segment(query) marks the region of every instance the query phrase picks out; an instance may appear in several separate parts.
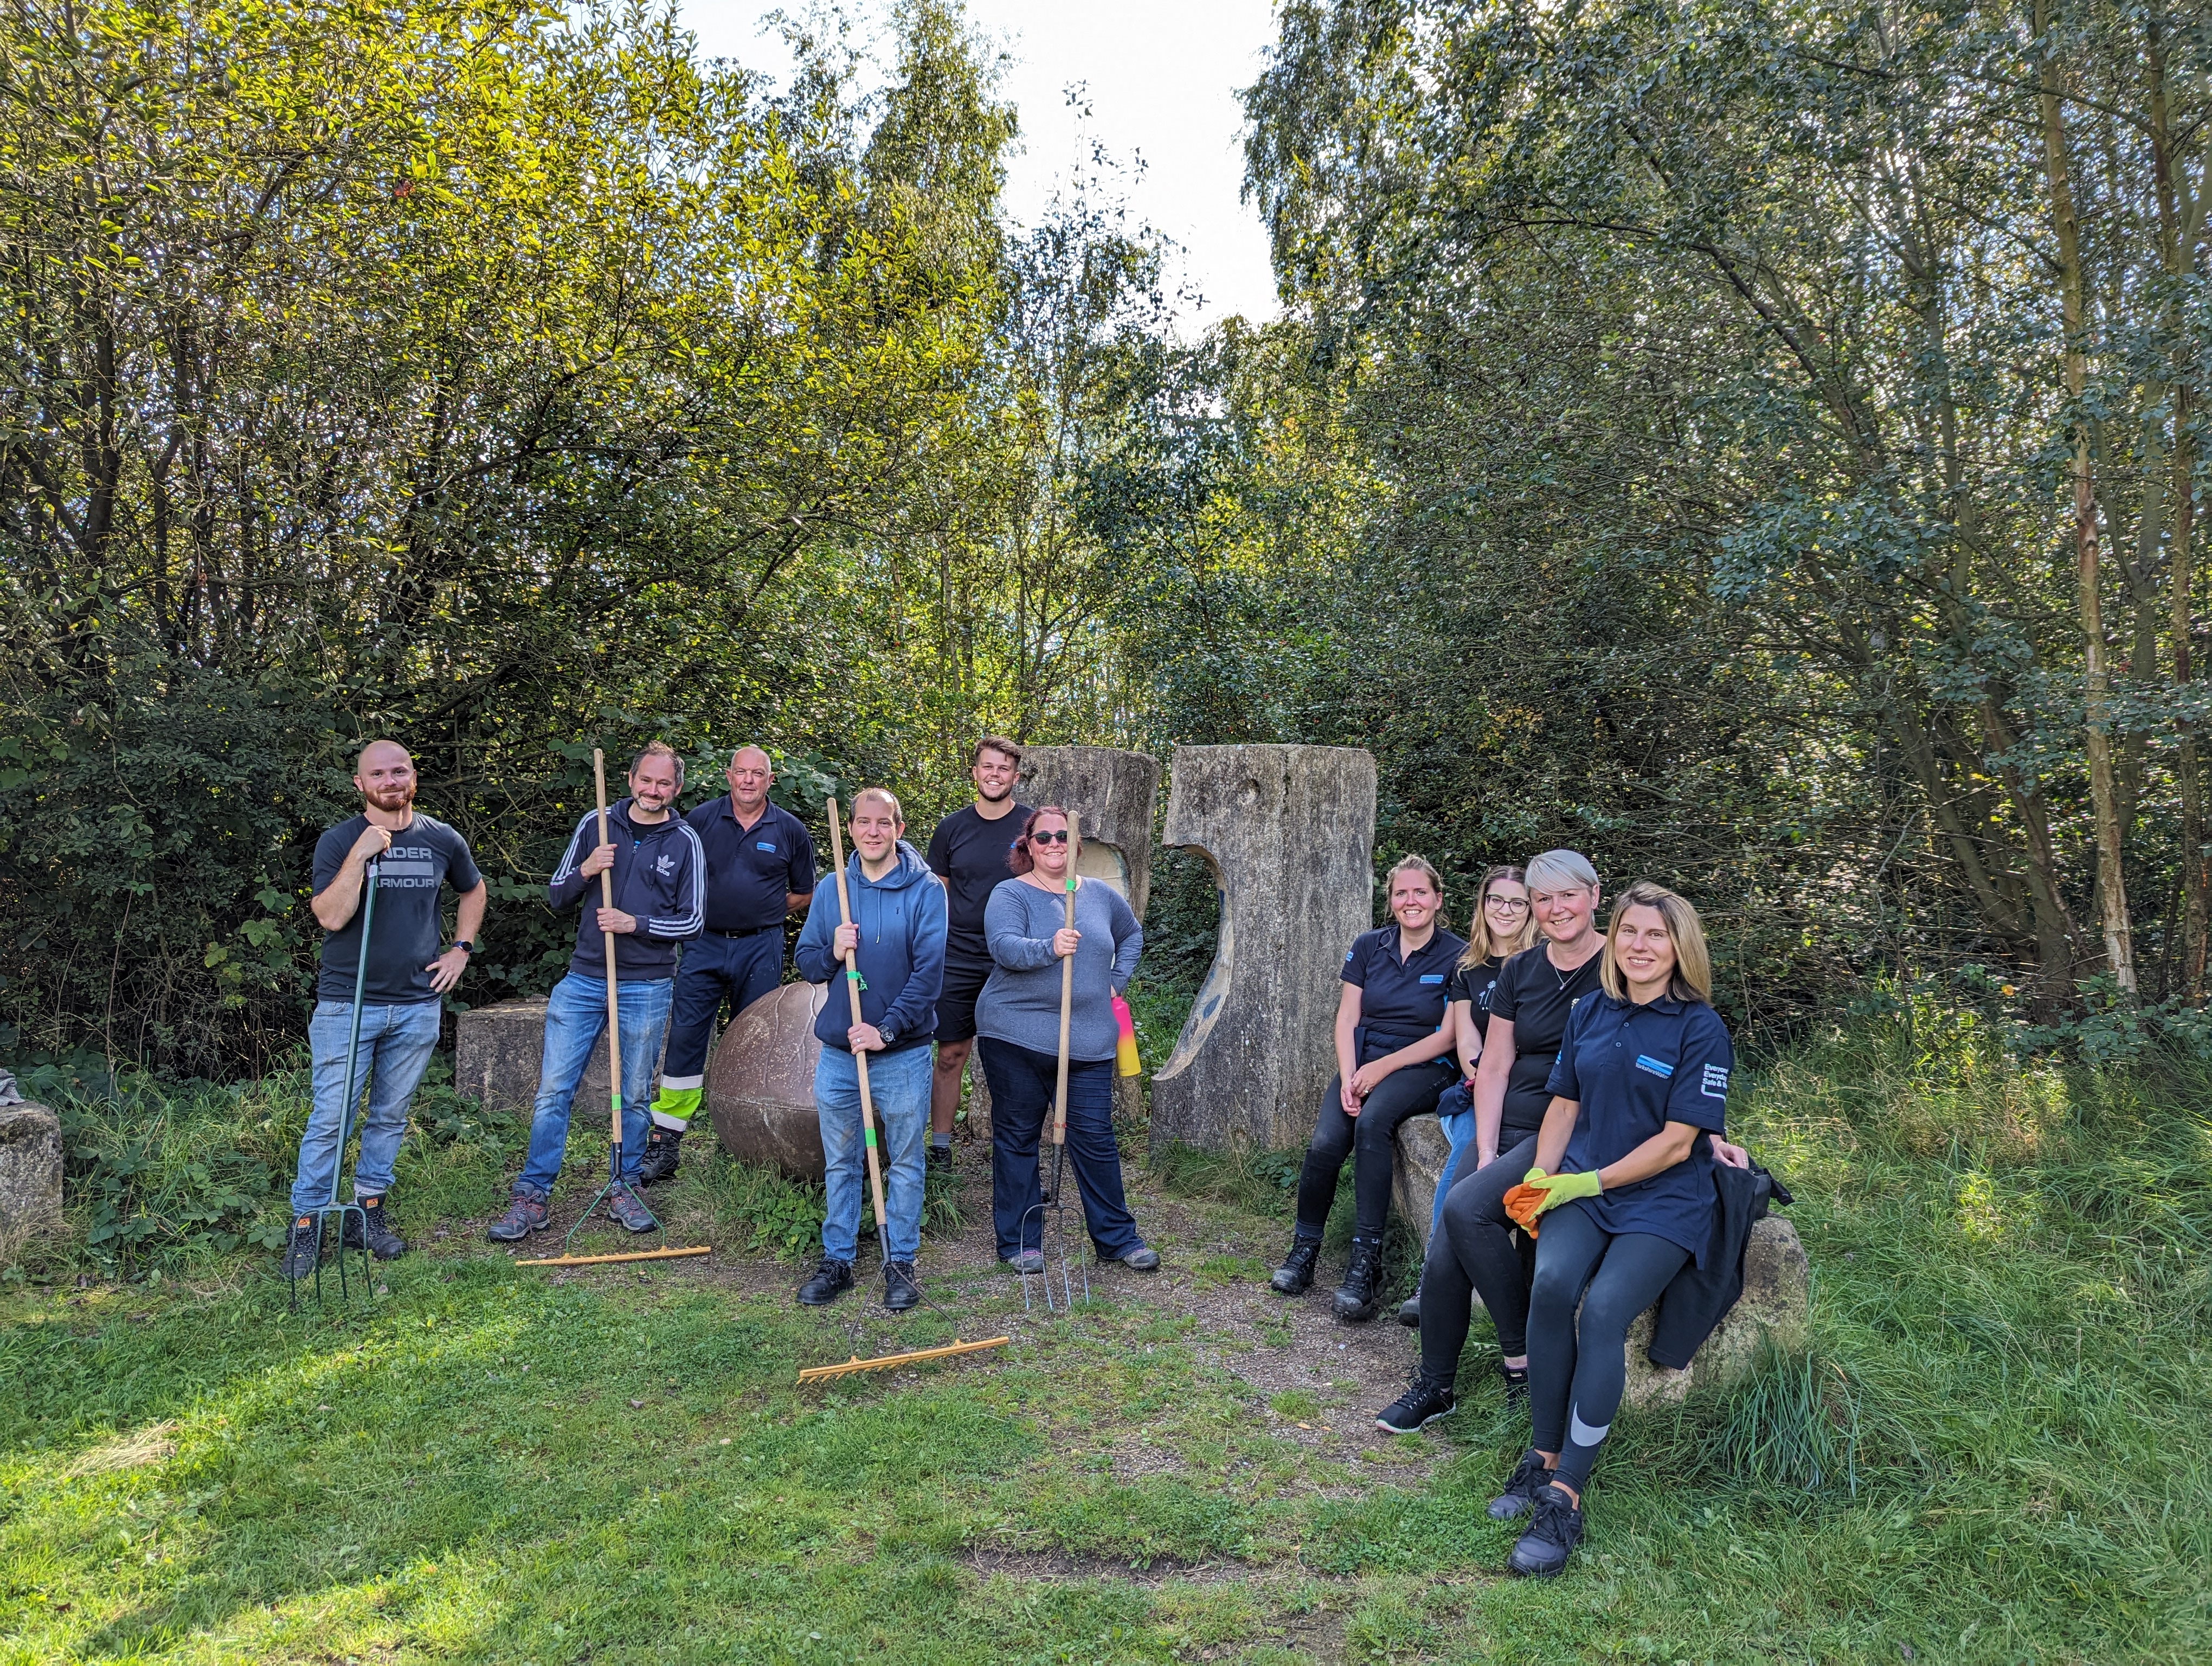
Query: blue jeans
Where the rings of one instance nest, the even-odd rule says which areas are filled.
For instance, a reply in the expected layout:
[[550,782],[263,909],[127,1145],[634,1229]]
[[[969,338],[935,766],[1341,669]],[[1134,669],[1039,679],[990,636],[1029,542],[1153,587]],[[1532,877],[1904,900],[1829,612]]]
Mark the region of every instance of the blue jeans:
[[[1012,1260],[1020,1250],[1041,1249],[1042,1231],[1041,1170],[1052,1158],[1038,1155],[1056,1089],[1057,1056],[983,1036],[975,1043],[992,1097],[993,1212],[999,1259]],[[1079,1188],[1091,1237],[1102,1260],[1119,1260],[1144,1243],[1125,1201],[1121,1160],[1111,1122],[1115,1061],[1070,1061],[1065,1156]]]
[[[411,1098],[439,1039],[442,1002],[434,1000],[398,1005],[362,1005],[353,1082],[357,1100],[365,1089],[369,1103],[359,1126],[360,1145],[354,1175],[354,1198],[380,1197],[389,1189]],[[290,1207],[296,1216],[334,1202],[341,1159],[340,1129],[345,1107],[346,1045],[353,1010],[351,1002],[318,1001],[309,1025],[313,1078],[313,1106],[300,1151]]]
[[[925,1178],[925,1153],[933,1066],[932,1049],[925,1044],[868,1055],[869,1084],[886,1191],[883,1248],[885,1260],[911,1262],[918,1252]],[[851,1053],[826,1045],[821,1049],[813,1087],[825,1160],[825,1213],[821,1238],[826,1257],[852,1262],[867,1183],[856,1064]]]
[[[567,1140],[573,1097],[589,1058],[606,1025],[606,982],[571,973],[556,983],[549,999],[542,1051],[541,1079],[534,1106],[527,1155],[514,1189],[544,1200],[559,1172]],[[647,1140],[649,1092],[671,1008],[674,982],[664,979],[617,983],[622,1074],[623,1179],[635,1180]]]
[[1437,1097],[1437,1111],[1439,1125],[1449,1145],[1449,1152],[1441,1170],[1435,1193],[1430,1235],[1432,1241],[1441,1227],[1444,1203],[1463,1154],[1475,1144],[1476,1130],[1470,1091],[1464,1079],[1456,1081]]

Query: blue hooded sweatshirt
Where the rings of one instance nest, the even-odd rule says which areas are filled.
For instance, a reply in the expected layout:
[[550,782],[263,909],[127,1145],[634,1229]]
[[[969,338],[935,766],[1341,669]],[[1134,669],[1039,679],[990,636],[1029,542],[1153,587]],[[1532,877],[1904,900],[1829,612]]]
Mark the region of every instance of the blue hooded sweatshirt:
[[[944,886],[912,846],[901,840],[890,870],[878,881],[865,878],[857,852],[848,857],[847,877],[855,922],[861,928],[855,958],[860,976],[862,1019],[878,1027],[891,1053],[931,1043],[936,1029],[936,1004],[942,986],[947,934],[947,907]],[[833,986],[815,1022],[814,1032],[824,1045],[849,1052],[850,1001],[842,987],[843,969],[832,950],[834,929],[841,921],[835,872],[818,879],[794,953],[796,967],[805,982]]]

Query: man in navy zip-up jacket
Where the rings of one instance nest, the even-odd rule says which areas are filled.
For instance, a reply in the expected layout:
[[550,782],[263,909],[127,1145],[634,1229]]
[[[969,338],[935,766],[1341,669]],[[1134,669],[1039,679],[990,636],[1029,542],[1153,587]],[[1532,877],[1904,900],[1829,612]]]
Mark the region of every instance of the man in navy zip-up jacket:
[[514,1184],[508,1209],[488,1231],[494,1242],[517,1242],[548,1224],[547,1201],[564,1153],[574,1093],[607,1021],[605,937],[613,933],[622,1070],[623,1174],[610,1195],[610,1213],[629,1231],[647,1231],[655,1221],[633,1190],[647,1145],[647,1098],[671,1010],[678,945],[701,933],[704,918],[705,860],[696,831],[670,811],[684,781],[682,761],[671,748],[657,741],[639,752],[629,770],[630,796],[608,811],[608,842],[599,842],[597,810],[581,818],[547,888],[550,906],[562,912],[599,896],[600,873],[611,873],[612,904],[583,907],[570,966],[548,998],[539,1084],[524,1167]]
[[[849,824],[854,850],[846,874],[853,918],[842,924],[835,873],[818,880],[793,958],[806,982],[832,985],[814,1025],[823,1045],[813,1086],[826,1162],[823,1262],[798,1296],[802,1304],[823,1305],[850,1287],[866,1174],[854,1053],[864,1053],[884,1167],[886,1221],[883,1223],[886,1309],[902,1312],[921,1300],[915,1269],[923,1194],[936,1005],[944,975],[947,922],[945,889],[920,855],[901,838],[904,824],[896,799],[884,788],[864,788],[854,797]],[[862,1020],[854,1025],[844,982],[843,953],[855,953]]]

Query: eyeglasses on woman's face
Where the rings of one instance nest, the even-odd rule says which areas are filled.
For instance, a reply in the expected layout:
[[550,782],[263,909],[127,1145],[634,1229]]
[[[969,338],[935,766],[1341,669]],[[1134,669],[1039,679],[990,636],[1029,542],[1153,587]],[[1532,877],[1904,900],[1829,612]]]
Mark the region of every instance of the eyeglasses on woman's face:
[[1516,915],[1527,912],[1530,905],[1526,898],[1512,897],[1492,894],[1485,898],[1485,908],[1508,914]]
[[1030,842],[1042,844],[1060,843],[1064,844],[1069,842],[1069,832],[1067,829],[1062,828],[1058,830],[1033,831],[1030,836]]

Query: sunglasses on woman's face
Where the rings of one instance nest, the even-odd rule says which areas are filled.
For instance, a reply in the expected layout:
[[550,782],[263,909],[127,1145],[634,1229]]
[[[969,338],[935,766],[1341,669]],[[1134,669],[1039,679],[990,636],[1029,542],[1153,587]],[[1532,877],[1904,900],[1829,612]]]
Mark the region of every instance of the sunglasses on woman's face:
[[1057,830],[1042,830],[1032,832],[1030,836],[1032,843],[1066,843],[1069,839],[1069,831],[1064,828]]

